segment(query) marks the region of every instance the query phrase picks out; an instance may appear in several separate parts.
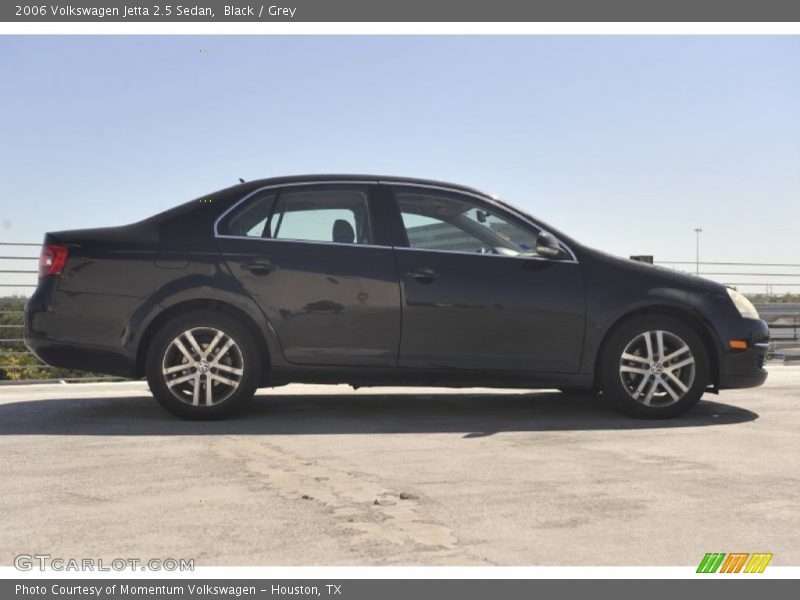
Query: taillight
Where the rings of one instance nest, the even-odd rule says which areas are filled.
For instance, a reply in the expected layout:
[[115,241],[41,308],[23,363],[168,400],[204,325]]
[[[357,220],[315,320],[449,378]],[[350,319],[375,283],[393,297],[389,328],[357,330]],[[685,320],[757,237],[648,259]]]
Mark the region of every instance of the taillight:
[[39,265],[39,277],[41,278],[52,275],[60,275],[64,268],[68,255],[68,248],[64,246],[52,244],[46,244],[42,246]]

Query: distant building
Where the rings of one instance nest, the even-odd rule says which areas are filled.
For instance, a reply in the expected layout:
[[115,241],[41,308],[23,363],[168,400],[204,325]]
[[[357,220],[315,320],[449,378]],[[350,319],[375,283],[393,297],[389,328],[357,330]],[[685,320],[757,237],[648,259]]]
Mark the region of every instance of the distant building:
[[654,257],[651,255],[634,255],[630,256],[631,261],[632,260],[649,264],[654,264]]
[[[406,230],[412,246],[420,247],[438,250],[462,250],[476,245],[477,239],[460,229],[447,223],[438,223],[410,227]],[[530,237],[526,237],[522,231],[507,223],[487,223],[488,227],[504,239],[513,243],[522,250],[530,249]]]

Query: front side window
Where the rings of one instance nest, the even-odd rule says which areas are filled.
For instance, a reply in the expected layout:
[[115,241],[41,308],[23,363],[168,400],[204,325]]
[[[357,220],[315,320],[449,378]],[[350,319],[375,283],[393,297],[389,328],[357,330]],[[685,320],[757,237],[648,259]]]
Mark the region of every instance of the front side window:
[[349,244],[368,244],[372,243],[368,208],[367,191],[364,186],[312,186],[285,188],[279,192],[273,192],[256,197],[239,207],[224,219],[219,228],[219,234],[241,237],[342,243]]
[[395,195],[409,242],[410,247],[435,250],[500,254],[513,256],[535,254],[537,232],[531,227],[524,227],[504,217],[480,203],[460,195],[421,189],[395,188]]

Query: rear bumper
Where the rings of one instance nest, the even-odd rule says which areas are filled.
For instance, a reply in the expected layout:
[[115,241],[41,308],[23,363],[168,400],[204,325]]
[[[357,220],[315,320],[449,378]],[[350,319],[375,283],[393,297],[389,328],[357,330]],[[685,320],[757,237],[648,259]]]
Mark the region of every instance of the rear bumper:
[[[724,346],[720,358],[719,380],[718,387],[722,389],[747,388],[760,386],[766,381],[768,374],[764,367],[769,345],[769,330],[767,324],[762,320],[739,318],[741,319],[729,319],[725,325],[721,341]],[[747,341],[747,349],[741,350],[730,350],[729,343],[731,339],[743,340]]]
[[108,348],[95,348],[73,344],[64,345],[41,336],[26,334],[24,338],[26,345],[31,352],[47,365],[54,367],[99,373],[129,378],[135,377],[134,365],[127,357],[109,350]]
[[46,364],[54,367],[94,372],[125,377],[135,377],[135,360],[125,352],[121,346],[115,347],[107,343],[110,337],[103,328],[81,314],[65,314],[55,310],[54,294],[56,283],[55,278],[48,278],[54,281],[42,281],[25,306],[23,338],[25,344],[30,351]]

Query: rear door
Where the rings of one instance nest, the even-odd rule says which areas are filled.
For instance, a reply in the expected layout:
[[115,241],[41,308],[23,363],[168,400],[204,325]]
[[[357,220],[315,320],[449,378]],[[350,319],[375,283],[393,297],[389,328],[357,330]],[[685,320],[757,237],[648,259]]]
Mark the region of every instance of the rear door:
[[570,254],[562,260],[549,260],[535,254],[536,239],[539,230],[492,204],[462,193],[399,184],[392,186],[402,227],[408,239],[406,247],[395,247],[403,299],[402,333],[399,360],[400,367],[528,371],[576,373],[580,365],[585,323],[584,282],[580,266]]
[[400,332],[400,296],[392,248],[374,245],[373,216],[375,186],[361,183],[295,184],[256,192],[229,211],[217,224],[217,240],[225,261],[244,289],[262,308],[274,328],[287,361],[295,364],[356,366],[396,366]]

